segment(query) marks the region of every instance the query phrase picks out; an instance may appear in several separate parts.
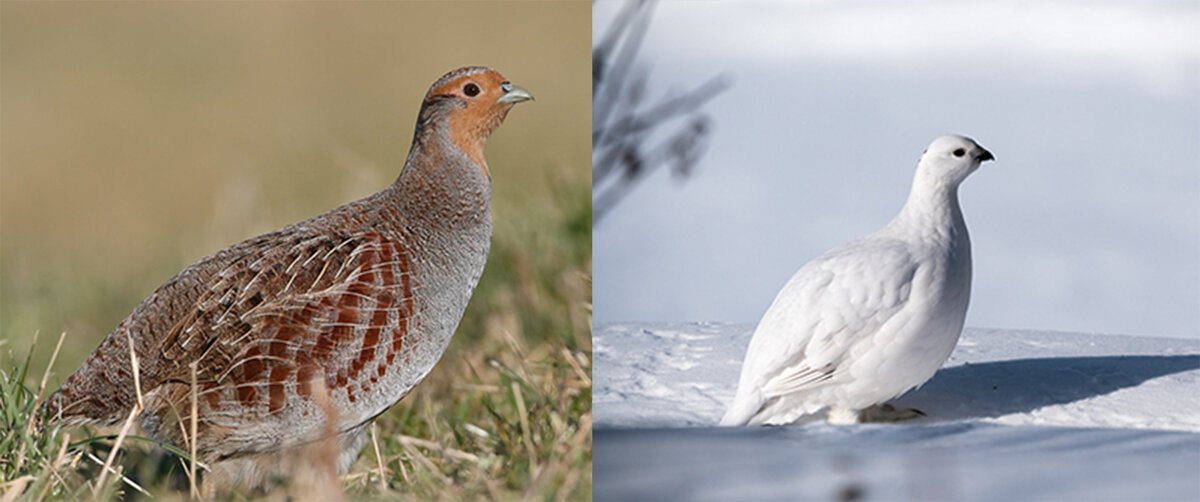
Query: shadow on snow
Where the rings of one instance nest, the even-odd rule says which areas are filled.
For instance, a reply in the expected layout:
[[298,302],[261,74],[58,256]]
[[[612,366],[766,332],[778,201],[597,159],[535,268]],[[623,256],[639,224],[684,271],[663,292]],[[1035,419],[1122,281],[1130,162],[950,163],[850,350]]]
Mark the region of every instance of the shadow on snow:
[[997,417],[1009,414],[1030,412],[1047,406],[1066,404],[1108,394],[1126,388],[1134,387],[1152,379],[1172,374],[1200,369],[1200,355],[1191,355],[1073,357],[1021,359],[959,365],[941,370],[921,388],[893,401],[897,407],[914,407],[927,413],[931,417],[920,421],[935,421]]

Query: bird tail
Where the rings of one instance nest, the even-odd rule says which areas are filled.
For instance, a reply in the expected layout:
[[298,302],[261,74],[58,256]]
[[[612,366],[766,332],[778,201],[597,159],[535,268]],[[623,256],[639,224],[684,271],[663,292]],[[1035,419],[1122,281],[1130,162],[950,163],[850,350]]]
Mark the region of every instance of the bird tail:
[[41,404],[37,413],[39,421],[46,420],[42,423],[56,423],[70,427],[86,425],[114,425],[120,423],[123,417],[113,415],[104,407],[98,406],[94,399],[82,398],[73,395],[72,389],[64,388],[53,393]]

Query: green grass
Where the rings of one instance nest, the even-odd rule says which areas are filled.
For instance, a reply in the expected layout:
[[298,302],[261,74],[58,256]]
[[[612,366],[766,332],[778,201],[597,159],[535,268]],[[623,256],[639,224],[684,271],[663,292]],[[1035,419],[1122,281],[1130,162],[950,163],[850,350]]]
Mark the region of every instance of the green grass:
[[11,354],[4,360],[0,360],[0,434],[0,492],[0,496],[7,500],[11,494],[26,493],[31,498],[43,498],[54,486],[67,483],[58,472],[66,465],[64,449],[66,440],[58,427],[35,427],[34,420],[38,390],[25,385],[30,367],[32,352],[22,361],[13,360]]

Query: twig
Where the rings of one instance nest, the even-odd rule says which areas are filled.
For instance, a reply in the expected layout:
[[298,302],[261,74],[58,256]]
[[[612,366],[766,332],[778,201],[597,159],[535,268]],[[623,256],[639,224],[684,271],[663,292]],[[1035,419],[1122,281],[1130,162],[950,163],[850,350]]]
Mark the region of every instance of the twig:
[[[610,114],[615,110],[623,84],[627,79],[649,26],[653,3],[643,0],[630,3],[628,18],[623,14],[618,20],[621,24],[611,38],[608,46],[598,46],[593,52],[593,70],[594,74],[593,93],[593,142],[598,143]],[[612,56],[611,65],[605,66],[611,52],[623,37],[620,52]],[[618,83],[615,85],[598,87],[604,81]]]
[[[671,165],[675,174],[687,177],[701,154],[710,133],[709,118],[699,111],[712,98],[730,87],[728,75],[722,74],[712,78],[689,92],[671,94],[665,99],[647,108],[642,106],[646,92],[648,70],[635,67],[637,56],[647,35],[655,1],[641,0],[626,3],[593,48],[593,213],[593,223],[597,224],[645,178],[665,165]],[[676,131],[666,130],[665,124],[680,119],[688,121]]]
[[698,109],[718,94],[728,89],[731,85],[732,80],[728,74],[720,74],[710,79],[689,93],[669,99],[641,113],[627,115],[613,122],[604,133],[604,142],[597,144],[597,148],[606,145],[611,144],[619,138],[648,131],[670,120],[690,113]]

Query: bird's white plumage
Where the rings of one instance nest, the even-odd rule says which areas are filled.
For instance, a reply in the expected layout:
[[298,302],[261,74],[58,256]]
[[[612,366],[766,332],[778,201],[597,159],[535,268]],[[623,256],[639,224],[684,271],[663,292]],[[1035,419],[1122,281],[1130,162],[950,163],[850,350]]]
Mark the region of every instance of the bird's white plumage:
[[891,399],[927,381],[948,357],[960,334],[969,301],[971,277],[970,241],[957,199],[957,186],[992,155],[966,136],[944,136],[935,140],[920,158],[908,202],[889,224],[868,236],[836,248],[805,264],[783,287],[757,327],[746,354],[735,399],[720,424],[725,425],[772,424],[790,423],[828,408],[830,422],[855,422],[863,410]]

